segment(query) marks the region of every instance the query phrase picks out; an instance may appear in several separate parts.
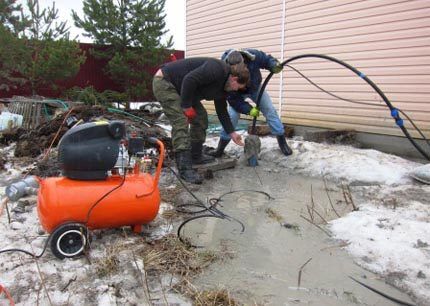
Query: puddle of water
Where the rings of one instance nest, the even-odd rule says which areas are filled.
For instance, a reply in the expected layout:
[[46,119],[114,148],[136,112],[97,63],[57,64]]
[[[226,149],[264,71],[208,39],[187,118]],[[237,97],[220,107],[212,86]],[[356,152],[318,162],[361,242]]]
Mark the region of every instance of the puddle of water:
[[[277,305],[392,305],[392,302],[360,286],[347,277],[350,275],[392,296],[405,301],[410,301],[409,297],[383,282],[378,280],[377,276],[357,266],[346,252],[337,247],[342,242],[334,241],[325,233],[301,217],[311,218],[306,205],[313,206],[327,222],[336,217],[329,200],[322,180],[263,171],[262,167],[256,168],[263,184],[261,185],[252,168],[245,167],[216,173],[215,179],[205,184],[197,194],[200,198],[217,197],[226,192],[233,190],[249,189],[265,191],[276,199],[270,201],[262,194],[247,192],[233,193],[223,197],[221,211],[243,222],[246,228],[242,234],[240,225],[236,222],[211,218],[200,219],[185,226],[183,234],[188,237],[197,245],[203,245],[207,249],[226,249],[233,257],[216,263],[195,281],[204,288],[225,288],[247,305],[258,303]],[[329,183],[329,195],[338,215],[351,211],[351,207],[339,202],[344,197],[334,184]],[[323,227],[323,220],[314,213],[314,220]],[[302,270],[299,288],[298,283],[300,268],[309,260]],[[282,223],[290,224],[291,228],[283,227]],[[311,187],[313,203],[311,197]]]

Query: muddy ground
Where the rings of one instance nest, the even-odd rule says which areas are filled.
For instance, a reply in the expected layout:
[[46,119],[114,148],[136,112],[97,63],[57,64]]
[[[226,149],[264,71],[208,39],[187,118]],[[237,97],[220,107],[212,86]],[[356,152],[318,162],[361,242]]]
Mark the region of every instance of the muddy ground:
[[[269,305],[392,305],[392,302],[374,293],[351,280],[350,276],[366,282],[392,296],[404,301],[411,301],[408,296],[385,282],[382,278],[356,265],[353,260],[342,248],[348,245],[346,241],[332,239],[327,223],[356,209],[350,201],[346,201],[344,196],[345,186],[335,182],[277,171],[278,167],[269,161],[261,161],[256,170],[240,164],[234,169],[217,172],[213,181],[198,193],[202,198],[218,197],[230,190],[234,191],[247,190],[226,195],[220,204],[222,212],[244,223],[245,229],[242,233],[240,223],[233,220],[210,218],[191,223],[182,231],[195,244],[210,250],[226,249],[231,257],[227,262],[214,263],[197,278],[198,283],[206,289],[218,286],[229,289],[235,297],[246,305],[260,304]],[[354,188],[347,196],[356,197]]]

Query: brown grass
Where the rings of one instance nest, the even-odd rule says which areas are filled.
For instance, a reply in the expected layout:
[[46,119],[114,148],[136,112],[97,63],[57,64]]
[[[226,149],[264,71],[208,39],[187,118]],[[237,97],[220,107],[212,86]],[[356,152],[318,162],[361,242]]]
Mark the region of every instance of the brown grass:
[[227,305],[235,306],[240,304],[231,297],[228,291],[224,289],[208,290],[199,290],[192,284],[191,280],[208,266],[213,263],[225,257],[229,257],[228,251],[223,249],[219,252],[215,252],[207,250],[203,251],[199,251],[181,243],[175,235],[171,234],[159,240],[145,246],[145,248],[136,255],[142,258],[147,276],[153,275],[170,274],[177,276],[180,279],[172,289],[177,292],[187,297],[192,301],[193,305],[203,306],[210,305],[216,306]]
[[[97,274],[99,277],[103,277],[115,274],[119,272],[119,267],[120,261],[118,256],[121,252],[130,248],[130,245],[126,243],[121,239],[116,241],[112,244],[107,246],[105,252],[104,256],[99,258],[94,259],[93,263]],[[124,238],[127,238],[127,233],[123,229]]]
[[226,289],[220,289],[222,290],[202,291],[198,291],[191,297],[194,302],[194,305],[203,306],[211,305],[216,306],[220,306],[229,305],[233,306],[238,305],[240,304],[232,298],[229,293]]
[[178,284],[174,288],[175,290],[185,296],[191,299],[194,305],[199,306],[236,306],[243,305],[231,297],[229,292],[225,289],[207,290],[199,290],[191,283],[187,280],[184,280]]
[[198,252],[194,249],[180,242],[176,236],[172,234],[170,234],[155,242],[142,250],[139,255],[143,260],[146,270],[174,274],[183,277],[191,277],[201,272],[203,268],[204,268],[220,258],[216,253],[208,251],[202,252]]
[[119,262],[120,262],[117,256],[118,253],[122,250],[123,250],[123,246],[117,245],[113,245],[108,247],[106,251],[106,255],[104,257],[96,259],[94,263],[97,275],[100,277],[104,277],[118,273],[119,269]]

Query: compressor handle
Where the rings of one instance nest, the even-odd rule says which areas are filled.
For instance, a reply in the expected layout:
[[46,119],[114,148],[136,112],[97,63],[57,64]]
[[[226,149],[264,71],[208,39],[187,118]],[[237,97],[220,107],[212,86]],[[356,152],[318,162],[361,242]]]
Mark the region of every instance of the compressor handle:
[[153,144],[158,144],[158,140],[159,141],[157,138],[153,137],[149,137],[148,136],[147,141]]
[[163,142],[162,142],[156,138],[152,137],[151,136],[148,140],[151,142],[154,141],[159,147],[160,152],[159,159],[155,173],[154,178],[154,182],[153,189],[155,190],[157,188],[159,180],[164,159],[165,149]]
[[160,153],[158,162],[156,170],[154,176],[153,187],[151,191],[147,193],[143,194],[137,194],[136,197],[139,198],[146,196],[153,193],[156,189],[158,185],[159,180],[164,159],[165,153],[164,154],[165,148],[163,142],[162,142],[156,138],[152,137],[151,137],[147,139],[148,141],[159,146]]

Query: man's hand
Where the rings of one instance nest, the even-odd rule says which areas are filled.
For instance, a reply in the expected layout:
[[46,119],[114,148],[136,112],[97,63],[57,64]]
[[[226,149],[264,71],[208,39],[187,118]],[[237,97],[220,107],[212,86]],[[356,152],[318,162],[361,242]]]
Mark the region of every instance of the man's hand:
[[184,114],[187,118],[188,123],[191,123],[193,119],[197,116],[197,114],[193,107],[188,107],[190,108],[184,108],[183,111]]
[[233,132],[229,134],[234,143],[240,146],[244,146],[244,144],[242,140],[242,138],[238,133],[234,132]]
[[251,111],[250,109],[249,115],[255,118],[257,118],[259,116],[260,112],[258,108],[256,107],[252,107]]
[[271,70],[271,72],[275,74],[279,73],[283,70],[283,66],[282,65],[278,60],[277,63]]

